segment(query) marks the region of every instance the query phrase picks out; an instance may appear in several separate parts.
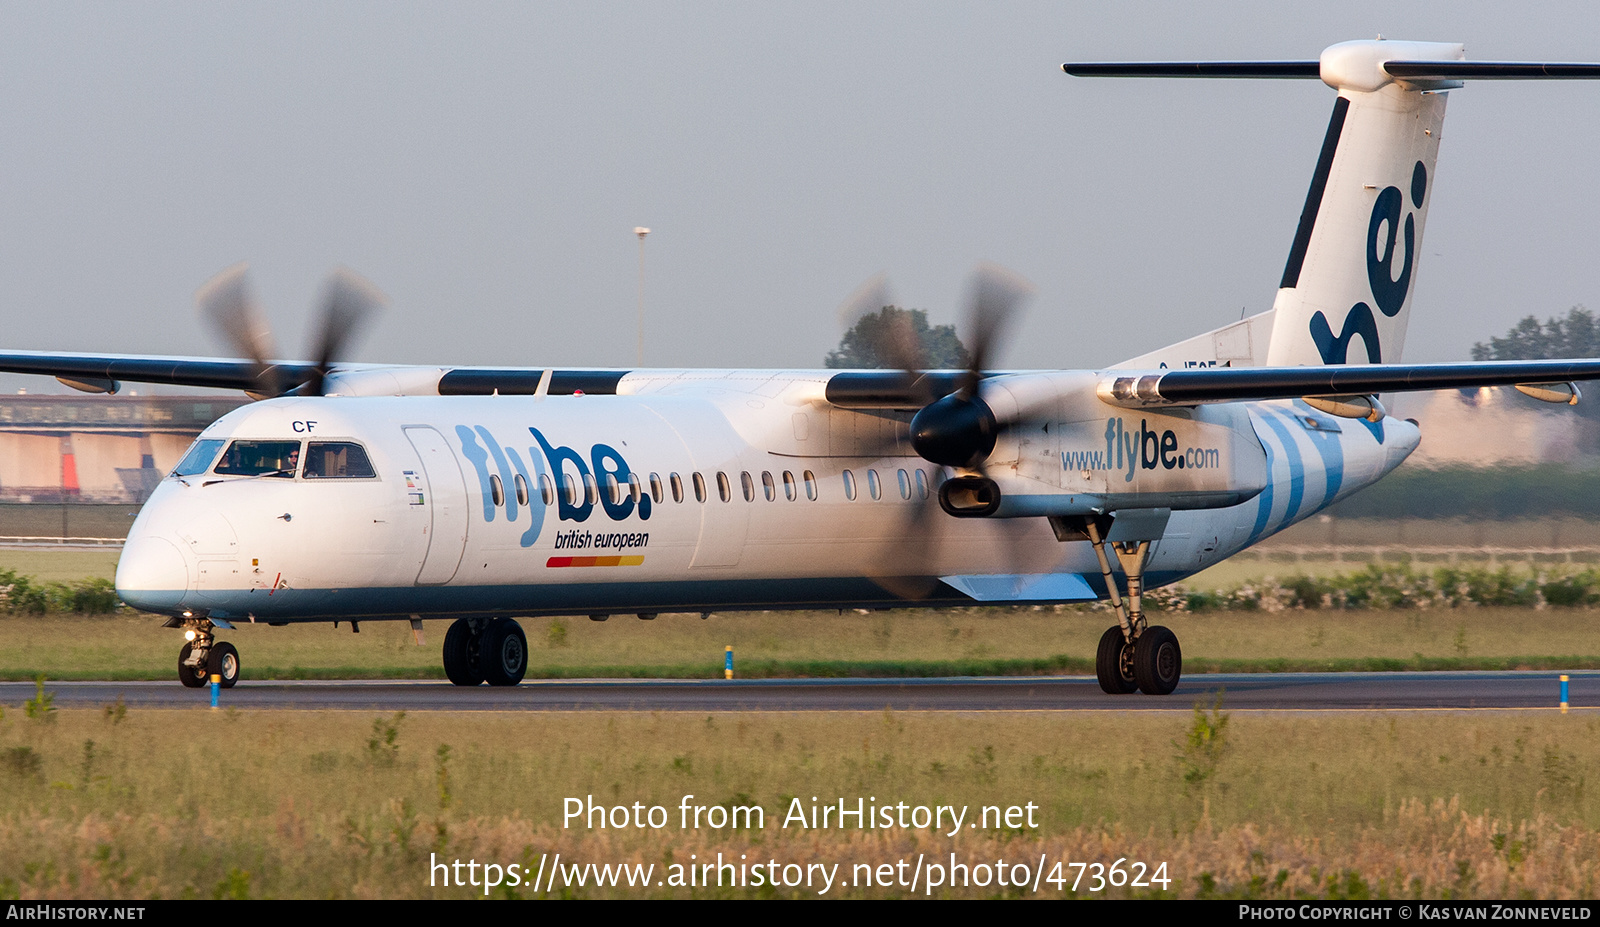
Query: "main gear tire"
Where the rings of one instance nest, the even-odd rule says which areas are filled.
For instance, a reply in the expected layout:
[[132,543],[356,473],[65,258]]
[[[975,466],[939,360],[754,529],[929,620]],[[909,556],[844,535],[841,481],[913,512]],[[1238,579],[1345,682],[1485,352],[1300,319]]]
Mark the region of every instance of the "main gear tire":
[[524,678],[528,664],[528,651],[526,637],[518,622],[509,618],[501,618],[494,621],[484,630],[481,651],[483,668],[486,681],[493,686],[515,686]]
[[1175,690],[1181,677],[1181,652],[1176,635],[1164,626],[1151,626],[1135,641],[1133,659],[1134,676],[1141,691],[1150,695],[1167,695]]
[[459,619],[450,626],[445,636],[443,647],[443,664],[448,679],[456,686],[477,686],[484,682],[485,676],[481,654],[481,636],[475,633],[467,619]]
[[1133,674],[1131,662],[1125,652],[1129,646],[1120,627],[1114,625],[1104,633],[1099,643],[1096,660],[1097,676],[1102,690],[1108,694],[1128,694],[1137,690],[1138,684]]
[[206,663],[207,681],[211,675],[219,676],[221,688],[233,688],[239,679],[241,668],[238,652],[232,644],[222,641],[214,644],[208,655]]

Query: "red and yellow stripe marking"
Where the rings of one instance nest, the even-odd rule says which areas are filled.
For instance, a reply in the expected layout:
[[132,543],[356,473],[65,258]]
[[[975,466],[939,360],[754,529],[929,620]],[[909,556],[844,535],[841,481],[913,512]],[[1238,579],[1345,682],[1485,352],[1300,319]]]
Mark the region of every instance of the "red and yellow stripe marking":
[[556,556],[548,558],[546,566],[550,568],[565,567],[597,567],[640,566],[644,561],[644,555],[614,555],[610,556]]

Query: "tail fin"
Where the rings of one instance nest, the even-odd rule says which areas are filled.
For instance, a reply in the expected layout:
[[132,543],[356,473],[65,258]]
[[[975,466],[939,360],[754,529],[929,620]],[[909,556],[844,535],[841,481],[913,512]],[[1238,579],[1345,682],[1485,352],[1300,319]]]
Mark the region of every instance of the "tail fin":
[[1396,82],[1382,67],[1386,60],[1457,62],[1465,56],[1460,44],[1371,41],[1339,44],[1322,53],[1321,78],[1339,91],[1274,306],[1274,325],[1265,363],[1270,366],[1397,362],[1401,357],[1445,109],[1444,81]]
[[1460,87],[1463,79],[1533,79],[1600,78],[1600,64],[1467,62],[1461,44],[1387,41],[1344,42],[1326,49],[1318,61],[1107,63],[1063,65],[1074,76],[1274,78],[1319,78],[1339,92],[1272,311],[1118,366],[1169,364],[1168,355],[1192,355],[1216,340],[1218,363],[1224,336],[1255,335],[1271,325],[1263,357],[1258,343],[1248,353],[1251,362],[1271,366],[1390,363],[1400,360],[1433,178],[1448,89]]

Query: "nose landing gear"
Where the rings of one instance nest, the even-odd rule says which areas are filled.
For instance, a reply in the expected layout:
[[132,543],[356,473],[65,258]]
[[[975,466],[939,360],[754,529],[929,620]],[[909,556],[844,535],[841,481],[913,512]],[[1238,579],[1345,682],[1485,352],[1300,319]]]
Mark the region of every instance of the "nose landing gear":
[[454,622],[446,633],[443,649],[443,662],[447,677],[454,684],[460,686],[476,686],[486,681],[492,686],[515,686],[521,681],[527,670],[528,655],[526,637],[518,622],[510,618],[482,619],[462,619]]
[[231,643],[215,641],[212,632],[216,626],[209,620],[190,618],[178,623],[168,623],[173,627],[183,626],[190,638],[181,648],[178,661],[178,678],[185,687],[200,688],[208,684],[212,674],[219,675],[222,688],[233,688],[239,679],[241,664],[237,649]]

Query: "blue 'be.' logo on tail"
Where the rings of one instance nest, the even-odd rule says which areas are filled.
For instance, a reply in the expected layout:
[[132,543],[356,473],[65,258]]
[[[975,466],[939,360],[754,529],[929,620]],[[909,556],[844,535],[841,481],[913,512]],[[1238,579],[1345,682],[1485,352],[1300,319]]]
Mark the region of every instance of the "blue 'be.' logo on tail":
[[[1414,212],[1405,212],[1405,196],[1397,186],[1389,186],[1380,192],[1373,207],[1367,236],[1366,259],[1369,286],[1378,309],[1386,317],[1395,317],[1404,306],[1415,264],[1416,225]],[[1346,364],[1351,339],[1359,335],[1366,347],[1368,362],[1375,364],[1382,363],[1380,339],[1372,307],[1364,301],[1355,304],[1347,315],[1341,332],[1335,336],[1325,315],[1318,310],[1310,320],[1310,333],[1325,364]],[[1412,208],[1420,209],[1426,192],[1427,170],[1419,160],[1414,166],[1409,192]],[[1395,266],[1398,256],[1403,214],[1404,258],[1397,275]]]

